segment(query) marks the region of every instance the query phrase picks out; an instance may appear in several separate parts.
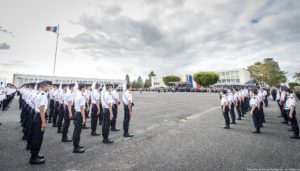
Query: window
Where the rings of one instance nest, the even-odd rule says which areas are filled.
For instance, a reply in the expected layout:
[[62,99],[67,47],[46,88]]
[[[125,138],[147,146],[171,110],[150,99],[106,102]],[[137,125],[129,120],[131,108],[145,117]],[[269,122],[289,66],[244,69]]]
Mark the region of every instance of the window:
[[240,83],[240,79],[236,79],[236,82],[239,83]]
[[226,75],[229,75],[229,72],[226,72]]
[[235,81],[235,79],[231,79],[231,82],[234,83]]
[[225,82],[230,83],[230,79],[226,79],[228,80]]

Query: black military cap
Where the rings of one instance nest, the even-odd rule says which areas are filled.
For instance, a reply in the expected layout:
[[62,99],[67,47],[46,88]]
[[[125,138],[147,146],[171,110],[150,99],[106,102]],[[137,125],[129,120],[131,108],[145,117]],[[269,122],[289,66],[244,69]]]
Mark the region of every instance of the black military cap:
[[110,86],[112,86],[112,84],[110,83],[108,83],[104,86],[106,86],[106,88]]
[[52,85],[52,82],[48,80],[45,80],[40,82],[39,81],[38,86],[47,85],[45,84]]
[[79,89],[80,91],[81,89],[86,87],[85,84],[80,84],[78,85]]
[[69,86],[69,84],[62,84],[62,88],[67,87],[65,86]]
[[86,87],[90,87],[92,85],[90,84],[85,84]]
[[74,87],[75,85],[75,83],[71,83],[70,82],[69,87]]

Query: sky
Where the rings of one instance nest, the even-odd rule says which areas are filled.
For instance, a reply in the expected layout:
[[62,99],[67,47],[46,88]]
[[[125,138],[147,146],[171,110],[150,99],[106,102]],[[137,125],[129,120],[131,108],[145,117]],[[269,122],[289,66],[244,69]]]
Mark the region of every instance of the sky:
[[126,74],[130,75],[132,80],[141,75],[144,79],[151,70],[160,75],[194,73],[200,71],[215,71],[239,68],[245,68],[255,62],[271,57],[278,61],[281,69],[288,72],[289,81],[293,80],[292,76],[295,72],[299,72],[300,55],[300,0],[159,0],[50,0],[0,0],[0,73],[0,78],[13,73],[18,73],[52,75],[56,41],[56,33],[46,32],[46,26],[53,26],[60,25],[57,56],[56,75],[82,77],[114,79],[124,79]]

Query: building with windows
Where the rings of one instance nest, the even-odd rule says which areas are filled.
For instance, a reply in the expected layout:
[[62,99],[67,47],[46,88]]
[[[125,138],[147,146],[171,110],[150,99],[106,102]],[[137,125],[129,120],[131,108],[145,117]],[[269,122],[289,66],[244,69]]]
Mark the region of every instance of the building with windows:
[[62,83],[65,84],[79,82],[77,83],[91,84],[94,82],[96,82],[100,84],[108,84],[106,83],[116,84],[120,85],[124,83],[124,80],[103,79],[95,78],[85,78],[71,77],[53,76],[37,75],[19,74],[14,74],[13,77],[13,84],[17,87],[19,87],[27,83],[38,82],[44,80],[51,80],[54,84],[58,84]]
[[243,68],[239,69],[227,70],[221,71],[217,71],[217,72],[219,76],[219,80],[217,84],[218,85],[242,85],[246,83],[247,81],[251,80],[250,74],[248,70]]
[[[217,84],[215,85],[242,85],[251,80],[250,74],[248,70],[243,68],[239,69],[236,69],[220,71],[213,71],[219,74],[219,80]],[[151,88],[158,88],[169,87],[164,84],[163,79],[164,76],[153,76],[155,77],[151,77]],[[190,84],[191,88],[198,88],[202,87],[196,83],[195,82],[193,79],[193,74],[189,73],[191,74],[178,75],[176,75],[180,77],[182,82],[187,82]]]

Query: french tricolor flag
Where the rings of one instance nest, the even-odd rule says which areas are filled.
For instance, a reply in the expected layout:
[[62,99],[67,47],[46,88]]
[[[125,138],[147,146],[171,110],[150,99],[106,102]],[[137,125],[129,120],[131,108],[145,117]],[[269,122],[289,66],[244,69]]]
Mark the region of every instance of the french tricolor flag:
[[56,33],[58,32],[58,27],[56,26],[47,26],[46,29],[46,31],[50,31]]
[[193,76],[191,75],[188,76],[188,81],[191,86],[191,88],[200,88],[201,86],[193,80]]

